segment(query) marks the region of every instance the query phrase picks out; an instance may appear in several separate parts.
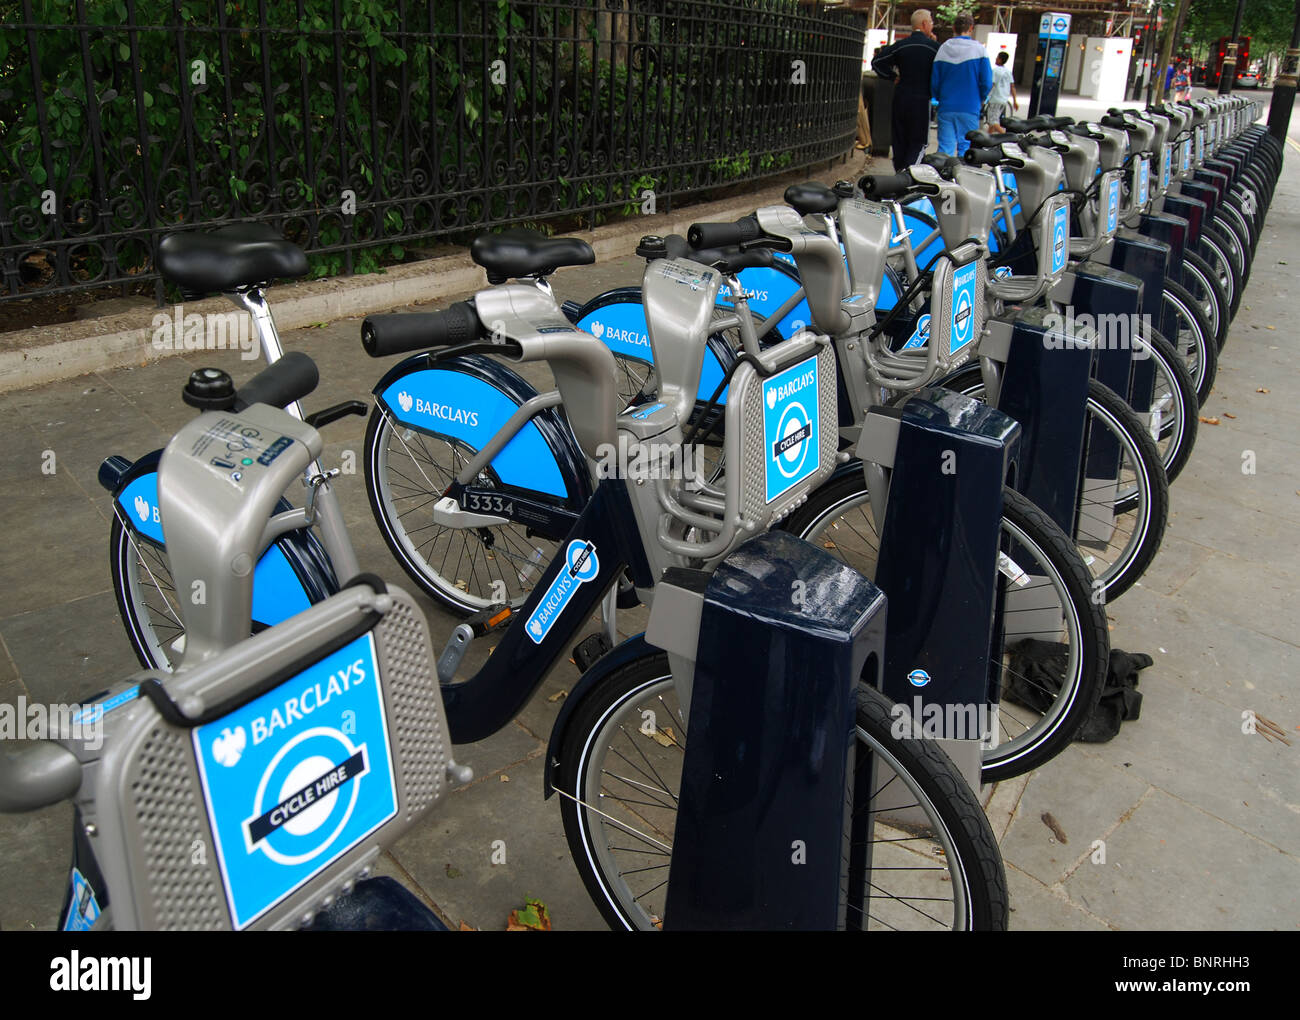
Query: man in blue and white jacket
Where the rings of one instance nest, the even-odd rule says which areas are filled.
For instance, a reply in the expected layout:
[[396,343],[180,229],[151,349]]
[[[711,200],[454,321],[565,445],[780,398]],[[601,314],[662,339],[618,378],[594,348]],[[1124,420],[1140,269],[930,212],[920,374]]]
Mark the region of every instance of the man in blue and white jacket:
[[975,23],[969,14],[960,14],[954,20],[955,36],[942,44],[935,56],[931,74],[931,96],[938,104],[938,150],[949,155],[963,155],[969,147],[966,133],[980,128],[980,111],[992,87],[992,72],[985,48],[970,36]]

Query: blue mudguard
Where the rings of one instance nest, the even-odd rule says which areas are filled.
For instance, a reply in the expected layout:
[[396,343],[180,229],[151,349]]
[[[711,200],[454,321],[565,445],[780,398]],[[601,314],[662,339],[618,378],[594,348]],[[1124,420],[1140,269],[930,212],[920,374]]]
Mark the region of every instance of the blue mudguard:
[[[536,396],[538,392],[515,372],[489,358],[470,354],[437,361],[427,352],[411,356],[393,367],[374,388],[377,404],[395,421],[418,432],[454,441],[476,451],[483,448],[523,403]],[[540,497],[538,501],[577,512],[591,497],[591,481],[586,462],[561,412],[549,407],[526,423],[488,465],[500,487]]]

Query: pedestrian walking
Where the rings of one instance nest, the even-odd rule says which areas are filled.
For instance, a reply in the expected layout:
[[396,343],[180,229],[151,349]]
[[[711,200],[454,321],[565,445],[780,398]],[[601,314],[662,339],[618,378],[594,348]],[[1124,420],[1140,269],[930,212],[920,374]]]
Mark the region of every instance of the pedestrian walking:
[[878,76],[895,81],[891,120],[892,161],[896,172],[919,161],[928,144],[930,91],[932,65],[939,45],[933,34],[933,20],[929,10],[919,9],[911,15],[912,32],[902,39],[879,50],[872,63],[872,68]]
[[1005,129],[1001,125],[1001,117],[1019,109],[1012,73],[1009,67],[1009,54],[1005,51],[998,53],[992,71],[992,85],[985,108],[988,128],[991,133],[1004,133]]
[[935,56],[931,74],[931,93],[938,106],[938,148],[941,153],[960,156],[970,147],[966,133],[979,130],[981,110],[992,86],[992,70],[984,47],[970,36],[975,23],[969,14],[959,14],[954,20],[955,35],[940,46]]

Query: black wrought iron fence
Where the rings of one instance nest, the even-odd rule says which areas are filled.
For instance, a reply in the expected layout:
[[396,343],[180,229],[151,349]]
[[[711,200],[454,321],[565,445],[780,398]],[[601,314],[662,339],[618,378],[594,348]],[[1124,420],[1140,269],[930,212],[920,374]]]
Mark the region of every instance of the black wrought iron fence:
[[158,236],[173,228],[237,221],[269,221],[310,251],[315,275],[361,271],[404,259],[409,247],[463,239],[482,228],[525,221],[567,229],[622,213],[665,210],[686,194],[797,169],[841,155],[853,144],[863,33],[861,16],[794,0],[276,0],[0,0],[0,300],[154,281],[150,255]]

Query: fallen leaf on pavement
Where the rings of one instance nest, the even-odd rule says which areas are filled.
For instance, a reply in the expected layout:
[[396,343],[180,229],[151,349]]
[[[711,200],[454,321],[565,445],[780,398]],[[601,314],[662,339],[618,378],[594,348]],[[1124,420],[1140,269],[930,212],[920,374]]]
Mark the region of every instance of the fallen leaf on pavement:
[[450,863],[445,864],[445,871],[446,877],[453,879],[460,877],[461,872]]
[[1223,415],[1224,417],[1235,420],[1237,416],[1228,412],[1224,412]]
[[567,696],[567,690],[562,690],[550,696],[549,696],[547,700],[552,703],[557,702]]
[[510,782],[508,775],[502,774],[500,777],[500,782]]
[[1270,392],[1270,389],[1261,387],[1256,390],[1257,393],[1266,394]]
[[1199,422],[1216,426],[1220,424],[1220,419],[1216,417],[1199,416]]
[[511,910],[506,931],[551,931],[551,924],[546,906],[541,900],[527,899],[524,907],[516,910]]
[[1062,844],[1068,844],[1068,839],[1063,829],[1051,813],[1046,811],[1041,814],[1041,819],[1044,823],[1052,832],[1056,839]]
[[468,924],[462,919],[460,922],[459,931],[477,931],[478,929],[474,928]]

